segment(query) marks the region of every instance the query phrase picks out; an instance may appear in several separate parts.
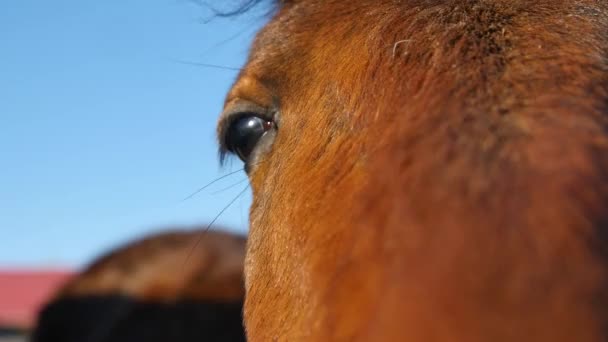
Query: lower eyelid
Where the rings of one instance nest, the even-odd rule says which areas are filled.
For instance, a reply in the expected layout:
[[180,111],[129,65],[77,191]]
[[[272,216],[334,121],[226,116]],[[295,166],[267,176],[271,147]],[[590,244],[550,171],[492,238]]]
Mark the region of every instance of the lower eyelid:
[[258,144],[245,164],[246,170],[248,174],[251,170],[255,169],[256,166],[261,163],[263,159],[270,151],[274,143],[276,136],[277,132],[276,128],[268,131],[261,137]]

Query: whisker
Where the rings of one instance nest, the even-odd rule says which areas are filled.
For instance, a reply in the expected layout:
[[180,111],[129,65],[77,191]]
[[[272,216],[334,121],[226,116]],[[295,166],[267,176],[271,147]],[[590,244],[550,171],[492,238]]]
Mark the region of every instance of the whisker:
[[214,195],[215,195],[219,193],[232,188],[243,183],[243,182],[248,181],[248,178],[245,178],[229,186],[216,191],[211,194]]
[[[193,197],[213,184],[214,184],[219,181],[234,174],[242,171],[246,173],[247,172],[245,168],[242,168],[235,171],[233,171],[229,173],[219,177],[200,188],[185,198],[180,201],[180,203],[185,201]],[[262,164],[266,161],[260,161],[260,162],[253,164],[248,167],[254,167]]]
[[190,199],[195,196],[202,191],[219,181],[237,173],[240,172],[244,171],[244,169],[241,169],[234,171],[219,177],[200,188],[195,191],[188,196],[181,200],[180,203]]
[[249,187],[249,185],[248,185],[226,205],[214,218],[200,234],[194,245],[192,247],[184,262],[184,264],[186,264],[191,256],[194,252],[195,249],[199,244],[202,238],[206,232],[208,232],[211,227],[219,218],[236,200],[242,196]]
[[249,187],[249,185],[247,185],[243,190],[239,192],[235,198],[228,203],[215,217],[209,224],[205,229],[204,232],[208,231],[210,228],[225,211],[239,198],[244,194]]
[[242,69],[240,68],[232,67],[228,66],[218,65],[206,63],[192,61],[173,59],[171,59],[172,62],[185,65],[189,65],[193,66],[211,68],[220,69],[224,70],[239,71]]
[[198,57],[203,57],[208,55],[208,54],[212,52],[216,52],[217,48],[218,48],[227,43],[231,41],[241,35],[245,32],[252,29],[250,26],[248,26],[244,28],[233,34],[227,38],[222,40],[208,48],[205,52],[204,52]]

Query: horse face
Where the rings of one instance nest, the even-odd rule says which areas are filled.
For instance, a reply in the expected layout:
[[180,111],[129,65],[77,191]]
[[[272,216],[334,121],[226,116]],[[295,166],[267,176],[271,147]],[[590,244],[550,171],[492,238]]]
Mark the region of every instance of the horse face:
[[223,152],[235,152],[245,161],[254,194],[247,254],[245,319],[249,337],[255,340],[333,339],[496,340],[590,340],[599,339],[603,317],[595,303],[603,299],[604,261],[601,245],[608,191],[606,181],[608,139],[604,130],[608,82],[606,63],[608,6],[591,1],[443,1],[378,1],[296,0],[279,3],[276,15],[256,37],[249,60],[228,96],[218,129]]

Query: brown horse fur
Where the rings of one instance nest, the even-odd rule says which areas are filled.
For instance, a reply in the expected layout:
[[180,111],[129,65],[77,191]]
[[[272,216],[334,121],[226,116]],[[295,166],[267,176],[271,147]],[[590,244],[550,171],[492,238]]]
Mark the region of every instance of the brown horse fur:
[[351,0],[289,0],[277,3],[277,12],[255,39],[248,62],[228,96],[218,129],[221,141],[238,106],[258,108],[275,121],[276,129],[249,161],[249,173],[254,195],[245,271],[246,283],[245,326],[251,341],[342,340],[371,341],[601,341],[608,338],[606,230],[608,226],[608,134],[606,130],[608,107],[608,2],[595,0]]
[[241,314],[244,291],[243,280],[243,263],[245,251],[245,241],[243,237],[231,234],[197,229],[185,231],[175,230],[147,237],[114,250],[94,262],[62,288],[41,313],[33,338],[33,342],[97,342],[238,341],[245,340]]

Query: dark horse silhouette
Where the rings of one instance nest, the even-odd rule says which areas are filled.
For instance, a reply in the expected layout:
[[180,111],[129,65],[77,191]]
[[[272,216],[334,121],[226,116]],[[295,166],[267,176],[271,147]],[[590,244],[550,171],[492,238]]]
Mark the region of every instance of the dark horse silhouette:
[[98,259],[63,287],[56,296],[42,311],[32,338],[32,342],[138,342],[245,341],[241,314],[244,290],[242,276],[245,241],[243,237],[213,231],[194,230],[163,233],[130,243]]

